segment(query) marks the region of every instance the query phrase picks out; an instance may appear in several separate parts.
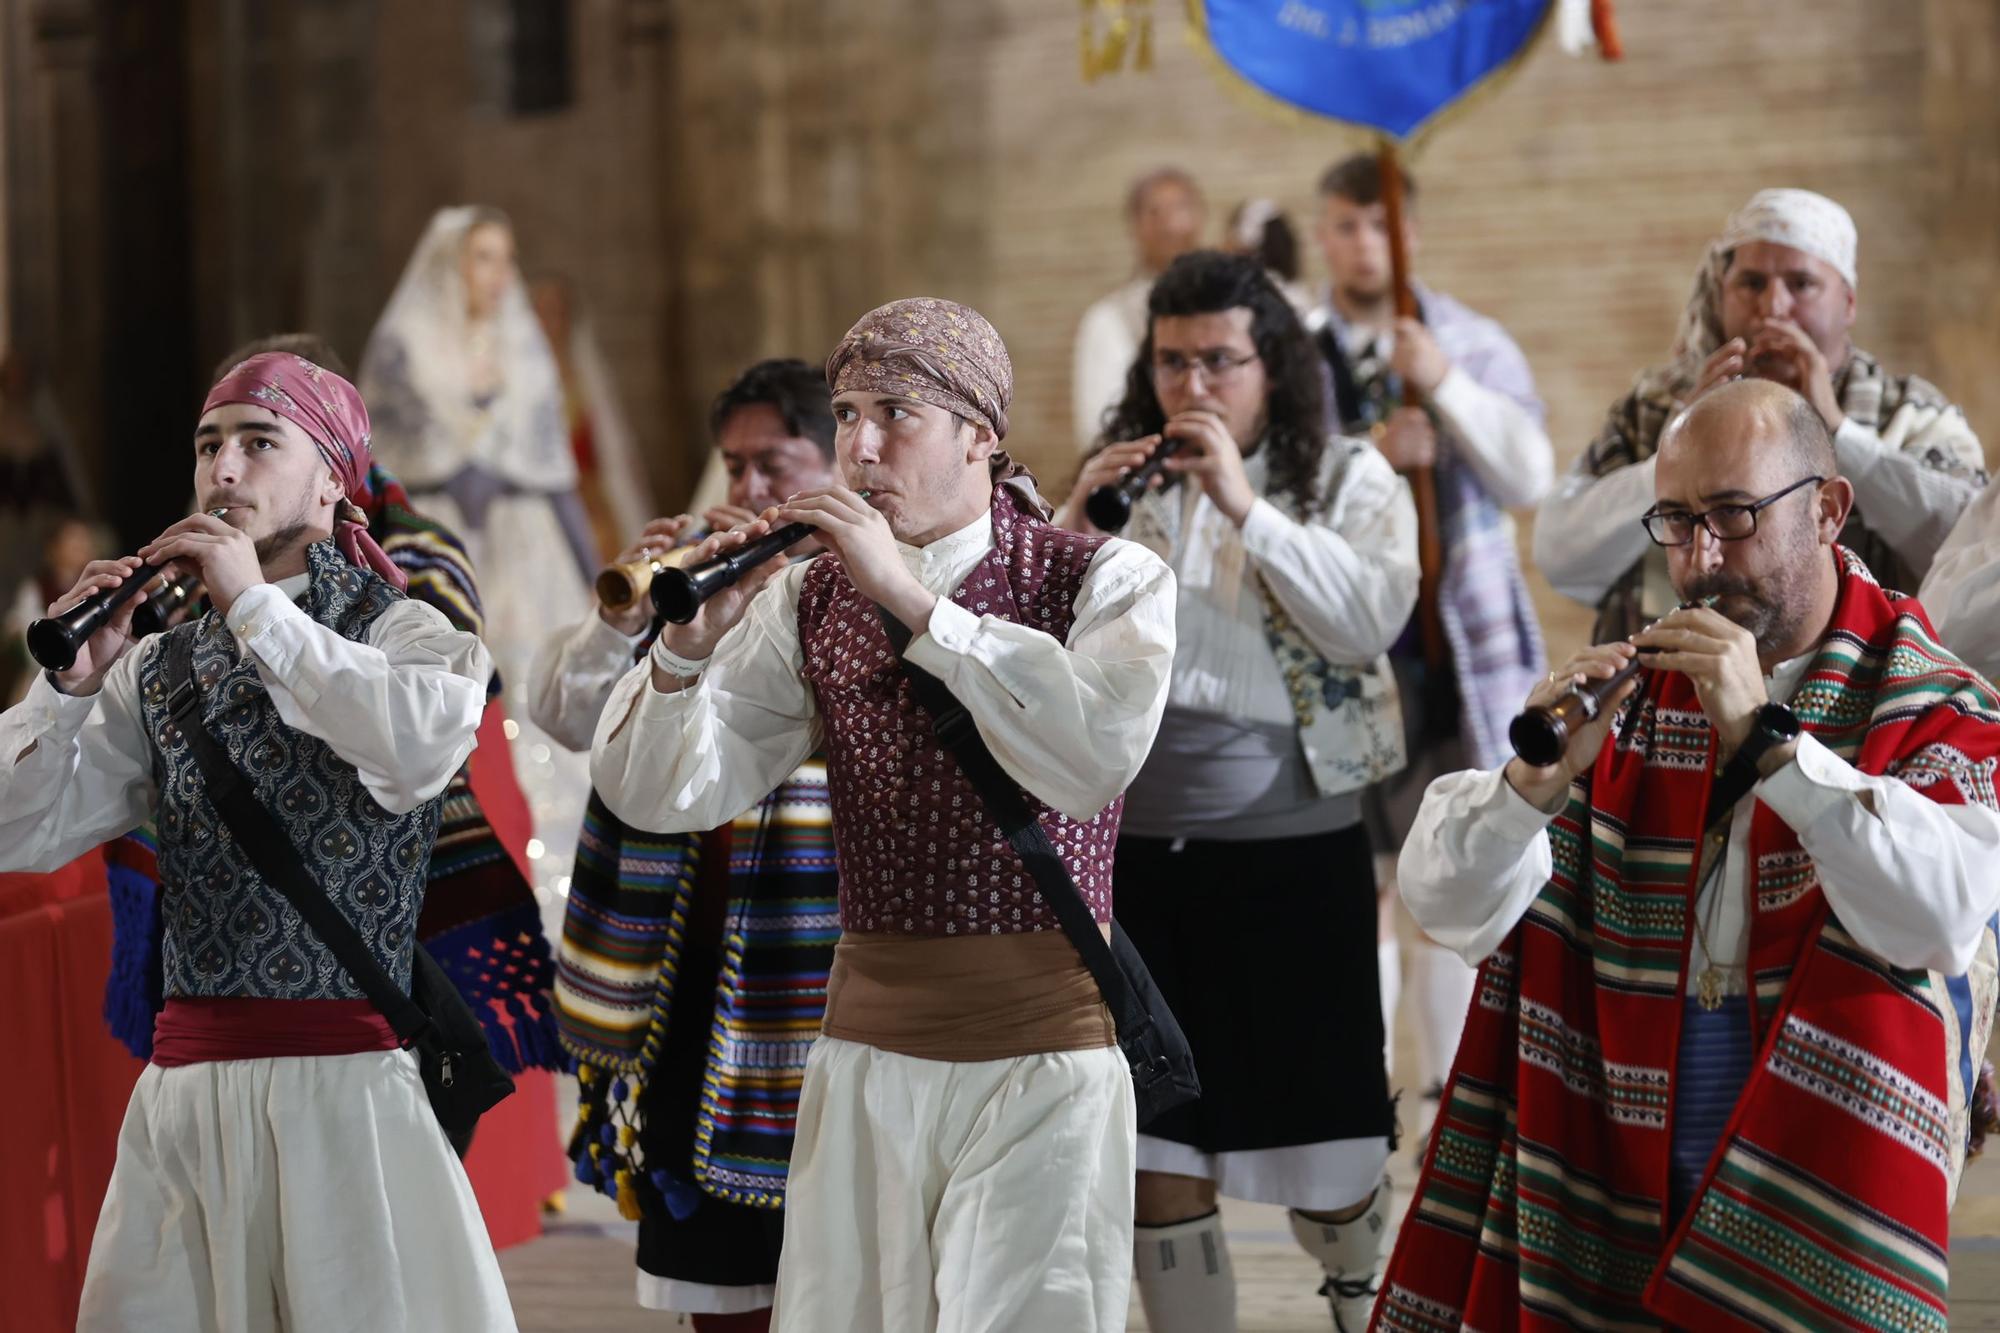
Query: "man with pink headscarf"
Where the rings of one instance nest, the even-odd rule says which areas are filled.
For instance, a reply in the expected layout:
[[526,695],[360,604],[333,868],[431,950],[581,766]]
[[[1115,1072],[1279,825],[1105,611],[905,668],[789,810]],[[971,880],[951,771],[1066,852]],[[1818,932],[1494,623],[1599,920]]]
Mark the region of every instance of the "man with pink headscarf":
[[245,360],[212,388],[192,438],[199,510],[126,559],[93,562],[49,614],[133,576],[140,562],[200,573],[213,609],[165,633],[134,641],[129,602],[84,645],[70,669],[45,673],[24,702],[0,716],[0,869],[48,870],[152,817],[158,827],[164,1004],[155,1023],[153,1054],[133,1093],[91,1253],[78,1323],[81,1330],[365,1327],[373,1330],[512,1329],[511,1309],[468,1181],[429,1105],[415,1059],[291,903],[259,874],[213,805],[167,682],[170,660],[187,660],[200,721],[397,985],[406,988],[442,792],[473,746],[491,663],[479,641],[402,592],[403,578],[365,532],[368,413],[349,382],[298,356],[273,352]]

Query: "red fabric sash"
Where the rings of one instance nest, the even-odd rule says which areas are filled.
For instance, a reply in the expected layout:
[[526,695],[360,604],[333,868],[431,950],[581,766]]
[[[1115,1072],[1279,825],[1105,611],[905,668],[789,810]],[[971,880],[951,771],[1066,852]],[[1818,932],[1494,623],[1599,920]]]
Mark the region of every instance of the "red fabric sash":
[[[1675,1073],[1703,814],[1716,765],[1715,740],[1686,676],[1654,674],[1550,830],[1555,873],[1502,946],[1485,963],[1417,1196],[1384,1279],[1377,1329],[1697,1327],[1944,1328],[1949,1160],[1944,1018],[1925,973],[1894,970],[1860,950],[1831,917],[1813,865],[1785,823],[1760,803],[1751,817],[1751,1014],[1760,1055],[1699,1191],[1674,1234],[1664,1234]],[[2000,695],[1939,647],[1917,603],[1880,590],[1851,554],[1840,550],[1842,584],[1831,627],[1791,703],[1809,732],[1866,774],[1893,774],[1935,801],[1994,803],[1992,768],[2000,750]]]
[[241,997],[168,997],[155,1021],[152,1063],[167,1068],[205,1062],[279,1057],[340,1055],[397,1049],[399,1043],[388,1021],[366,1000],[281,1000]]

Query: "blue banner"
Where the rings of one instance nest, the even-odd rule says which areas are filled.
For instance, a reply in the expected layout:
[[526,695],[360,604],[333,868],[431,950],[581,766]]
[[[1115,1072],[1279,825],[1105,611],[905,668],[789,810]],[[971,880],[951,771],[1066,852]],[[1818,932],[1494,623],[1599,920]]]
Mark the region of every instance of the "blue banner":
[[1522,54],[1555,0],[1190,0],[1191,10],[1220,59],[1257,89],[1305,111],[1406,137]]

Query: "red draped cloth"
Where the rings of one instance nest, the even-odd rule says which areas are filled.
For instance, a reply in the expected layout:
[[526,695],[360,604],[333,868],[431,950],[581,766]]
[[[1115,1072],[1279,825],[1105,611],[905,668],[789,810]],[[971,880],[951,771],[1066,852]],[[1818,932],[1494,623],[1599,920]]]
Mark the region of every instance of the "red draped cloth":
[[[482,1117],[465,1164],[496,1249],[536,1238],[541,1232],[541,1202],[565,1188],[569,1177],[557,1118],[555,1075],[531,1068],[516,1076],[517,1092]],[[529,811],[513,770],[510,747],[504,735],[502,706],[497,698],[489,703],[471,761],[471,784],[499,841],[532,884],[526,844],[533,831]]]
[[90,1244],[114,1157],[117,1131],[141,1063],[110,1037],[100,1016],[113,932],[102,854],[94,852],[50,875],[0,874],[0,1009],[9,1027],[6,1049],[10,1094],[0,1101],[0,1281],[7,1288],[8,1326],[23,1329],[73,1328]]

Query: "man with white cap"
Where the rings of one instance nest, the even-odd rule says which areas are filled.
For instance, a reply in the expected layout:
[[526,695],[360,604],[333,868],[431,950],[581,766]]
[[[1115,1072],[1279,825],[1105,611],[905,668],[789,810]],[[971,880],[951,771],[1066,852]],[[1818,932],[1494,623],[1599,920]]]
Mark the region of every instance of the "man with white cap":
[[1818,410],[1834,437],[1839,471],[1855,488],[1855,507],[1841,539],[1887,587],[1914,591],[1955,522],[1984,481],[1982,447],[1960,410],[1918,376],[1895,376],[1850,340],[1856,313],[1856,229],[1846,209],[1824,196],[1800,189],[1766,189],[1733,214],[1703,261],[1668,364],[1643,371],[1628,394],[1613,406],[1602,431],[1540,510],[1534,533],[1534,559],[1556,590],[1599,608],[1595,641],[1625,638],[1677,605],[1663,562],[1636,519],[1654,498],[1654,456],[1662,429],[1688,403],[1718,383],[1745,377],[1774,380],[1798,391]]

